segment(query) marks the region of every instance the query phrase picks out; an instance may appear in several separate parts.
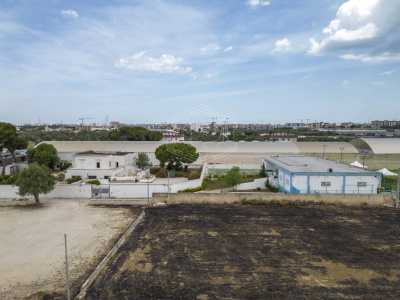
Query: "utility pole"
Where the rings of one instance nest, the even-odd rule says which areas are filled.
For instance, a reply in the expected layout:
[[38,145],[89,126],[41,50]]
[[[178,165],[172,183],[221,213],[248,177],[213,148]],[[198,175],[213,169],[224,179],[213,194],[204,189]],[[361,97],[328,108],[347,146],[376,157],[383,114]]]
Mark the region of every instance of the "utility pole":
[[170,172],[168,172],[168,184],[167,182],[168,194],[167,202],[169,205],[170,195],[169,184]]
[[399,208],[399,204],[400,188],[400,168],[398,169],[397,184],[397,190],[396,199],[395,206],[397,210]]
[[147,175],[147,188],[148,200],[148,204],[150,207],[150,203],[149,190],[149,185],[150,175]]
[[342,162],[343,155],[343,151],[345,148],[344,147],[340,147],[341,153],[341,164]]
[[327,145],[325,143],[323,146],[323,159],[325,159],[325,149]]
[[66,278],[67,294],[67,300],[70,300],[70,294],[69,277],[68,266],[67,249],[67,239],[66,234],[64,234],[65,240],[65,256],[66,272]]

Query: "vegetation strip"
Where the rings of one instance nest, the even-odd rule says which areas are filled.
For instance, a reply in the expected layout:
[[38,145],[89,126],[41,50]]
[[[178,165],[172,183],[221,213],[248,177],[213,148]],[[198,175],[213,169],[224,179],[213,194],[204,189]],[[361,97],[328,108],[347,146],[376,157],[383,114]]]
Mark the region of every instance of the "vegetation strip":
[[145,215],[145,211],[143,211],[130,226],[113,247],[103,259],[93,272],[83,284],[80,292],[75,299],[84,299],[87,290],[93,282],[97,277],[101,271],[106,265],[109,260],[114,256],[119,248],[123,245],[126,240],[127,236],[134,230],[139,223],[144,217]]

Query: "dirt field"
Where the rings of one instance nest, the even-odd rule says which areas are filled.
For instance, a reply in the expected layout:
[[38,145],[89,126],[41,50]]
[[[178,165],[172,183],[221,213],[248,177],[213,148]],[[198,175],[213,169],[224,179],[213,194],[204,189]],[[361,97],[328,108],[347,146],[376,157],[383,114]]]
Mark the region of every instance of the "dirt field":
[[86,299],[313,299],[400,299],[400,212],[387,208],[349,208],[330,206],[274,206],[270,205],[250,206],[181,206],[147,209],[145,219],[89,289]]
[[0,207],[0,299],[22,299],[27,296],[31,299],[43,299],[45,293],[51,299],[66,299],[65,274],[64,233],[67,233],[70,275],[75,296],[83,282],[120,236],[141,211],[123,208],[106,208],[85,206],[76,200],[49,200],[44,202],[42,207]]

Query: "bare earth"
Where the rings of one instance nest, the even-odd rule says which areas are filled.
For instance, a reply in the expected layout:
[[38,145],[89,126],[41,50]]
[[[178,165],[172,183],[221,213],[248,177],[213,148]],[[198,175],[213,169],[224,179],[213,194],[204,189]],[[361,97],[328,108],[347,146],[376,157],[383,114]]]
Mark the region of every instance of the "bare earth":
[[89,207],[77,200],[44,200],[42,207],[0,207],[0,299],[40,299],[46,294],[52,295],[52,298],[65,298],[66,291],[65,278],[65,270],[64,233],[67,234],[70,277],[73,295],[77,293],[79,287],[120,236],[137,216],[141,209]]

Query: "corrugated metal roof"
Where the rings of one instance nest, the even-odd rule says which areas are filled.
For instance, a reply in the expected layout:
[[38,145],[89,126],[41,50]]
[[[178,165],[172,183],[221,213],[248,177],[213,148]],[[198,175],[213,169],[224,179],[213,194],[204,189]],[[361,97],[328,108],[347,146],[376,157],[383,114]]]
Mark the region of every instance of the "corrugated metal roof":
[[343,150],[343,154],[358,154],[357,150],[352,144],[344,142],[297,142],[296,144],[302,154],[311,153],[323,153],[324,151],[324,145],[326,145],[325,149],[325,153],[333,153],[340,154],[341,152],[341,148],[345,148]]
[[[45,143],[51,144],[56,148],[58,152],[72,152],[97,151],[101,152],[110,151],[114,152],[118,151],[123,152],[155,152],[157,147],[163,144],[173,143],[172,142],[160,141],[145,141],[141,142],[131,141],[55,141],[44,142]],[[285,142],[259,142],[261,143],[244,142],[240,143],[236,142],[184,142],[193,145],[199,153],[219,153],[223,152],[238,153],[272,153],[270,154],[278,153],[299,154],[300,152],[295,143]]]
[[371,151],[375,154],[400,154],[400,138],[362,138],[360,139],[355,139],[349,142],[353,145],[358,149]]
[[[348,143],[336,142],[260,142],[258,143],[248,142],[190,142],[184,142],[194,146],[199,153],[215,153],[260,154],[296,154],[319,153],[323,153],[324,149],[323,145],[327,145],[325,148],[325,153],[341,153],[341,147],[344,148],[343,153],[358,153],[356,148],[352,145]],[[52,144],[60,153],[71,152],[82,152],[86,151],[107,152],[146,152],[150,153],[155,151],[157,147],[163,144],[173,143],[172,142],[162,141],[50,141],[45,143]]]

